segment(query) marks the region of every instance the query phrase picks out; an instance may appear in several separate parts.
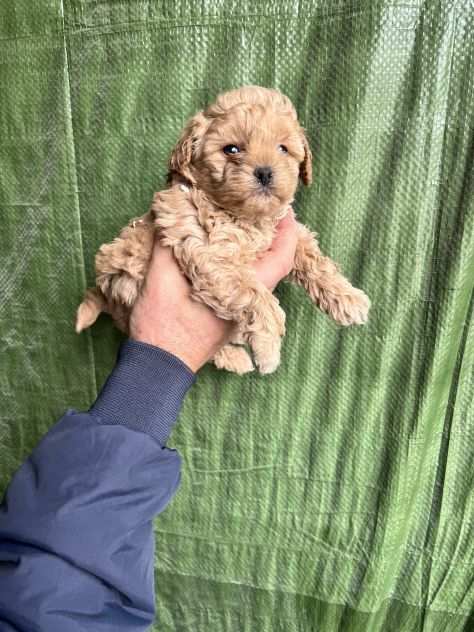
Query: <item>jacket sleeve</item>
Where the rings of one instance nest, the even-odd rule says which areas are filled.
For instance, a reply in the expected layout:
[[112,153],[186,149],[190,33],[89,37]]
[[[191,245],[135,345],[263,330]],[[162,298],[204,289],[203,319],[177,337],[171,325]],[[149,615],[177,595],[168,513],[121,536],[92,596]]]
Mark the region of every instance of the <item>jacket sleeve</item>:
[[154,619],[154,542],[152,521],[167,505],[179,486],[181,461],[179,454],[165,445],[186,393],[195,380],[195,374],[177,357],[156,347],[129,339],[121,344],[116,365],[95,402],[86,413],[69,409],[45,436],[13,477],[0,507],[0,630],[30,632],[114,632],[146,630]]

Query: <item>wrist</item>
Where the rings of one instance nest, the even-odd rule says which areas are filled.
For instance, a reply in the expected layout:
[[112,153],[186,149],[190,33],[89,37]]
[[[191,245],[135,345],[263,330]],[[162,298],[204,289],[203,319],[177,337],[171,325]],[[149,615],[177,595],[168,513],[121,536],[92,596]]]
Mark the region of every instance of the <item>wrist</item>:
[[163,319],[159,326],[152,329],[136,326],[131,328],[130,337],[134,340],[160,348],[178,358],[191,370],[195,373],[214,356],[221,347],[228,340],[233,324],[229,321],[221,320],[206,310],[206,317],[212,317],[212,323],[201,323],[196,319],[192,323],[189,318],[184,324],[180,323],[178,318],[171,320]]
[[148,433],[164,445],[178,416],[184,396],[196,379],[194,373],[181,359],[165,349],[129,338],[120,345],[116,365],[89,411],[105,424],[117,424]]
[[134,341],[152,346],[160,349],[176,357],[189,368],[192,372],[196,373],[208,360],[209,356],[205,355],[203,351],[194,341],[188,340],[184,341],[178,336],[170,337],[164,336],[159,333],[147,334],[143,332],[135,332],[129,336]]

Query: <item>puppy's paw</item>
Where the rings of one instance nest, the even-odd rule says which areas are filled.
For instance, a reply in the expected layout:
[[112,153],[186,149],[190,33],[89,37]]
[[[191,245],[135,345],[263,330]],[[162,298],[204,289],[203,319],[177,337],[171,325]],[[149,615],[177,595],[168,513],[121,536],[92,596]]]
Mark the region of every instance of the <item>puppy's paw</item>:
[[272,296],[268,304],[268,313],[266,316],[266,320],[271,318],[273,322],[272,329],[278,336],[283,337],[286,331],[285,325],[286,319],[286,315],[284,311],[280,305],[276,297]]
[[98,314],[96,309],[94,305],[89,304],[89,303],[85,301],[79,305],[76,315],[75,330],[78,334],[92,325],[96,321]]
[[280,363],[280,355],[278,352],[278,355],[263,359],[260,359],[258,364],[259,372],[262,374],[270,374],[276,371]]
[[134,304],[137,299],[141,285],[139,281],[123,271],[121,274],[107,275],[98,275],[97,280],[98,285],[103,293],[114,301],[130,307]]
[[224,369],[242,375],[254,370],[254,366],[251,358],[245,348],[227,344],[222,347],[213,357],[213,361],[216,367],[220,369]]
[[278,367],[280,363],[280,358],[281,340],[279,337],[257,336],[259,335],[252,337],[251,344],[250,342],[254,355],[254,360],[261,374],[267,374],[273,373]]
[[347,294],[338,297],[330,307],[330,312],[335,321],[344,326],[354,325],[361,325],[366,323],[368,319],[368,314],[371,304],[369,298],[362,290],[355,288],[351,288],[351,292]]
[[276,322],[277,324],[278,329],[277,330],[279,335],[282,337],[285,335],[286,331],[285,323],[286,321],[286,315],[284,311],[281,307],[282,306],[278,305]]
[[83,301],[79,306],[76,313],[75,330],[77,334],[91,326],[97,319],[100,313],[106,308],[104,300],[100,296],[96,289],[88,289]]

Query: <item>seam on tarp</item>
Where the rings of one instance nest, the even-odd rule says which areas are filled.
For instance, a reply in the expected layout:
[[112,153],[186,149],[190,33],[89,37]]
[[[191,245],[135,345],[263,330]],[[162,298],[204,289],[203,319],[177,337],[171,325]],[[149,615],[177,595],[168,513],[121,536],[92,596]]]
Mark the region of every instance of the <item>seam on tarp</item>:
[[[380,604],[378,610],[364,610],[348,604],[322,599],[303,593],[289,593],[282,589],[267,590],[258,588],[257,590],[276,594],[281,593],[292,596],[302,597],[306,600],[310,599],[324,605],[334,606],[344,610],[344,617],[348,609],[350,615],[359,615],[371,619],[380,615],[381,611],[386,605],[390,605],[395,602],[409,607],[418,610],[420,614],[428,613],[428,615],[440,615],[452,620],[453,618],[466,620],[464,622],[471,623],[470,612],[459,611],[439,610],[428,608],[424,606],[407,602],[392,596],[383,599]],[[220,607],[218,613],[211,608],[193,604],[189,608],[191,612],[208,617],[209,613],[221,615],[228,614],[231,619],[241,620],[241,618],[245,618],[250,622],[260,621],[265,622],[269,620],[275,621],[275,614],[270,612],[267,616],[257,615],[253,612],[250,612],[244,616],[240,605],[228,606]],[[276,617],[279,623],[286,623],[294,625],[295,619],[291,615],[285,616],[281,616],[279,611]],[[337,632],[346,630],[352,632],[353,628],[345,626],[351,626],[351,620],[345,621],[337,628]],[[181,576],[181,574],[168,571],[163,571],[171,575]],[[311,628],[312,631],[324,632],[323,628]],[[238,584],[246,588],[254,588],[249,584]],[[230,582],[222,583],[216,582],[220,585],[234,585]],[[284,630],[293,630],[296,628],[292,627]],[[199,576],[192,575],[189,577],[195,577],[199,579]],[[367,629],[363,632],[372,632]],[[372,623],[372,621],[368,621],[365,623]],[[330,630],[336,630],[334,627]],[[390,618],[389,623],[393,620]]]
[[[433,490],[430,500],[429,514],[424,537],[424,545],[429,551],[429,541],[432,540],[434,549],[440,522],[442,499],[437,497],[436,490],[440,480],[444,481],[451,437],[451,427],[452,417],[449,413],[449,404],[452,394],[452,389],[457,387],[457,379],[458,357],[452,366],[450,384],[444,404],[443,432],[438,446],[436,469],[432,480]],[[427,298],[423,320],[424,330],[433,325],[434,318],[431,302],[436,273],[436,257],[439,251],[439,244],[443,215],[443,204],[442,193],[438,184],[433,190],[431,197],[431,202],[435,211],[432,227],[432,244],[428,242],[426,252],[430,254],[430,274],[427,287]],[[446,121],[449,105],[453,72],[454,47],[456,36],[456,10],[451,9],[449,16],[451,24],[449,30],[446,24],[446,28],[449,33],[449,56],[446,66],[447,80],[445,86],[443,120]],[[428,602],[431,590],[433,569],[433,559],[428,556],[427,565],[421,577],[420,591]],[[437,154],[437,174],[440,178],[443,170],[448,130],[445,122]],[[437,345],[435,345],[431,353],[423,382],[425,395],[433,380],[432,371],[436,365]],[[441,85],[440,76],[442,68],[437,67],[437,85]],[[424,630],[426,617],[423,613],[420,630]],[[442,48],[442,36],[440,48]],[[432,130],[436,130],[435,124]],[[442,355],[446,356],[446,350]]]
[[[111,26],[143,24],[145,27],[150,24],[162,24],[166,27],[173,24],[180,25],[186,20],[185,26],[191,26],[200,25],[199,21],[210,20],[223,20],[227,23],[240,19],[252,20],[256,18],[283,19],[281,20],[295,19],[304,20],[323,17],[336,19],[343,18],[348,14],[352,17],[356,12],[361,13],[367,8],[371,8],[362,0],[353,0],[348,5],[346,1],[332,8],[324,7],[313,7],[313,10],[303,14],[298,7],[298,13],[281,11],[271,12],[247,11],[226,13],[221,11],[215,12],[202,12],[197,14],[181,15],[173,15],[168,17],[158,16],[154,18],[138,19],[126,22],[105,20],[89,25],[85,23],[91,16],[85,16],[82,23],[73,20],[65,26],[67,31],[79,31]],[[384,6],[384,0],[377,0],[376,4],[386,9],[397,8],[401,5],[397,2]],[[404,3],[402,8],[418,8],[419,4]],[[278,3],[274,3],[273,7],[278,7]]]
[[73,34],[93,35],[102,29],[107,32],[131,28],[136,30],[205,27],[216,26],[231,23],[244,23],[251,22],[256,19],[278,21],[291,21],[323,20],[330,21],[350,19],[357,15],[361,16],[374,10],[380,10],[387,14],[394,11],[407,9],[418,11],[423,9],[422,0],[415,0],[411,2],[394,2],[387,4],[382,0],[375,0],[372,4],[359,0],[355,0],[334,6],[313,7],[312,11],[303,13],[299,7],[297,13],[280,11],[272,12],[245,12],[225,13],[221,12],[193,15],[147,18],[128,21],[119,20],[115,21],[111,20],[86,24],[87,16],[82,22],[71,19],[65,26],[66,32]]
[[[436,470],[432,479],[432,491],[424,539],[424,544],[428,550],[434,550],[439,530],[444,494],[446,490],[443,486],[445,478],[451,438],[451,428],[453,415],[449,408],[454,389],[458,389],[459,368],[462,357],[465,328],[462,327],[457,343],[457,352],[454,361],[450,363],[448,342],[453,342],[454,335],[450,336],[451,340],[444,340],[444,344],[435,345],[431,353],[424,383],[424,392],[427,393],[433,381],[433,368],[436,376],[437,353],[441,354],[442,364],[450,373],[450,383],[446,393],[439,395],[438,403],[443,405],[443,429],[436,456]],[[436,262],[440,247],[440,238],[445,207],[441,187],[437,185],[431,199],[435,213],[433,221],[432,242],[427,244],[427,253],[430,253],[430,275],[427,287],[427,299],[424,317],[424,330],[439,322],[439,318],[434,316],[432,306],[432,295],[436,285],[437,266]],[[443,98],[444,106],[443,118],[444,124],[436,161],[438,166],[437,175],[441,176],[445,163],[447,140],[449,130],[446,121],[449,109],[453,72],[454,50],[457,28],[456,9],[451,8],[449,15],[449,43],[449,56],[446,63],[446,80]],[[420,579],[420,591],[428,604],[435,600],[437,594],[431,595],[433,588],[433,558],[428,556],[427,565]],[[422,613],[420,631],[425,629],[426,613]],[[437,73],[438,87],[441,83],[439,67]],[[470,307],[468,302],[465,317],[468,316]],[[438,497],[436,489],[441,489]],[[442,35],[440,39],[442,49]]]
[[285,595],[298,596],[317,601],[326,605],[332,605],[347,608],[361,614],[371,615],[375,615],[379,613],[384,603],[394,601],[430,613],[444,614],[450,616],[468,617],[472,614],[470,610],[457,609],[456,611],[451,610],[432,608],[425,605],[401,599],[393,595],[389,595],[381,599],[377,604],[377,610],[366,610],[358,608],[351,604],[332,600],[312,594],[304,592],[288,590],[280,587],[276,588],[270,588],[263,586],[253,584],[247,581],[232,582],[227,579],[225,580],[216,579],[215,576],[197,575],[194,573],[183,573],[177,570],[159,569],[159,574],[165,574],[174,575],[180,577],[189,577],[203,580],[225,586],[235,586],[260,590],[264,592],[275,593],[284,593]]
[[[433,167],[433,176],[438,175],[443,165],[443,156],[445,152],[449,98],[449,88],[452,74],[454,32],[446,26],[446,36],[449,40],[449,58],[446,60],[441,51],[442,45],[438,46],[436,61],[437,66],[433,90],[433,94],[437,94],[444,105],[436,110],[443,114],[443,135],[440,140],[437,134],[439,130],[434,116],[429,142],[430,150],[428,173],[431,174],[431,163]],[[426,414],[425,408],[427,404],[427,391],[431,386],[431,379],[430,374],[435,361],[436,351],[432,349],[428,356],[425,347],[425,341],[420,337],[415,337],[414,355],[425,354],[423,369],[418,376],[418,388],[411,417],[416,420],[416,426],[412,426],[412,432],[420,444],[425,444],[427,430],[423,428],[423,421]],[[417,251],[424,245],[427,257],[431,263],[436,249],[441,211],[440,206],[440,194],[439,187],[432,186],[425,196],[427,205],[432,212],[432,219],[426,230],[427,235],[431,235],[431,240],[426,243],[417,244]],[[399,497],[405,499],[410,487],[410,481],[416,474],[413,468],[419,466],[425,455],[419,453],[413,462],[409,453],[406,453],[403,463],[404,475]],[[420,321],[424,321],[424,329],[426,329],[429,318],[430,303],[428,301],[424,313],[420,313]],[[429,577],[425,574],[421,580],[429,586]],[[431,527],[426,525],[425,542],[429,539],[428,533]],[[444,78],[444,72],[448,74],[447,87]],[[428,288],[428,298],[433,284],[429,283]],[[436,482],[436,474],[433,474],[433,487]],[[410,524],[410,520],[406,521],[406,530]],[[416,364],[421,365],[418,359]],[[404,538],[408,532],[405,530]]]
[[[66,38],[66,33],[64,27],[64,0],[61,0],[61,14],[63,29],[62,34],[63,40],[64,66],[64,92],[66,127],[66,138],[69,147],[67,151],[69,172],[72,179],[74,203],[74,207],[76,211],[79,236],[79,247],[82,258],[82,266],[80,266],[80,273],[83,283],[82,294],[87,288],[87,281],[85,269],[85,257],[83,245],[81,214],[78,184],[76,154],[72,111],[71,94],[71,88],[69,62]],[[95,357],[91,331],[89,328],[85,333],[87,337],[87,345],[88,353],[92,367],[93,386],[95,391],[92,398],[96,399],[98,393],[97,382]],[[82,300],[82,296],[78,300]]]
[[[474,293],[472,290],[467,303],[467,307],[464,319],[454,367],[450,384],[444,420],[444,429],[448,434],[443,433],[440,449],[443,457],[438,460],[435,478],[435,486],[441,490],[439,498],[432,497],[430,512],[427,524],[434,524],[433,552],[436,548],[440,525],[440,520],[445,499],[446,487],[445,483],[448,459],[450,455],[450,445],[453,434],[451,430],[456,408],[456,401],[459,394],[459,385],[465,354],[473,310]],[[428,584],[427,596],[430,598],[433,560],[437,560],[435,555],[429,558],[430,571],[427,578]],[[443,584],[442,582],[429,601],[434,601]]]
[[[313,20],[321,16],[316,15],[304,16],[264,15],[257,14],[249,16],[240,16],[226,20],[219,16],[212,16],[216,20],[204,21],[192,21],[184,23],[177,20],[179,19],[166,21],[156,20],[127,22],[107,23],[76,28],[66,28],[64,32],[74,35],[94,36],[104,34],[165,30],[218,27],[233,24],[245,26],[256,18],[261,19],[262,23],[273,22],[303,21]],[[349,15],[350,19],[356,15],[363,15],[371,10],[368,8]],[[327,17],[334,18],[339,16],[329,16]]]
[[[453,555],[435,555],[429,550],[409,542],[402,548],[393,545],[387,551],[388,555],[371,556],[364,552],[364,556],[356,556],[351,553],[335,549],[331,545],[321,556],[326,558],[335,557],[346,557],[357,563],[362,563],[364,559],[368,560],[367,566],[375,566],[392,555],[392,551],[397,551],[403,553],[404,557],[408,557],[411,559],[418,559],[422,556],[429,557],[432,561],[445,563],[452,561]],[[201,535],[172,531],[162,528],[158,524],[155,528],[155,533],[179,539],[198,541],[202,544],[222,545],[224,547],[231,546],[235,541],[221,538],[215,539]],[[273,542],[266,543],[260,542],[256,543],[246,540],[241,540],[240,543],[250,548],[258,550],[262,549],[275,550],[279,549],[296,553],[301,553],[309,548],[304,546],[293,546],[287,543],[277,544]],[[461,562],[457,561],[456,566],[461,568],[472,569],[472,563],[468,562]],[[179,447],[172,450],[180,451]],[[315,548],[320,547],[319,542]],[[183,460],[185,456],[183,452]]]

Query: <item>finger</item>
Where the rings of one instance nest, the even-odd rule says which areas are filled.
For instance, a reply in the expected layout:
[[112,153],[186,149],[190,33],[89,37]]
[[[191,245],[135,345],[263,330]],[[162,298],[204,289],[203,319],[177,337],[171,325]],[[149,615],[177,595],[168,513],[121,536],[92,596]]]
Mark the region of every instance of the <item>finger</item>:
[[288,213],[281,222],[271,246],[254,264],[254,268],[259,279],[262,282],[270,289],[274,289],[280,280],[289,274],[294,265],[295,252],[298,238],[298,230],[296,220],[293,213]]
[[287,229],[289,226],[293,225],[296,221],[294,211],[292,207],[289,207],[288,211],[285,216],[281,219],[277,225],[277,232]]

